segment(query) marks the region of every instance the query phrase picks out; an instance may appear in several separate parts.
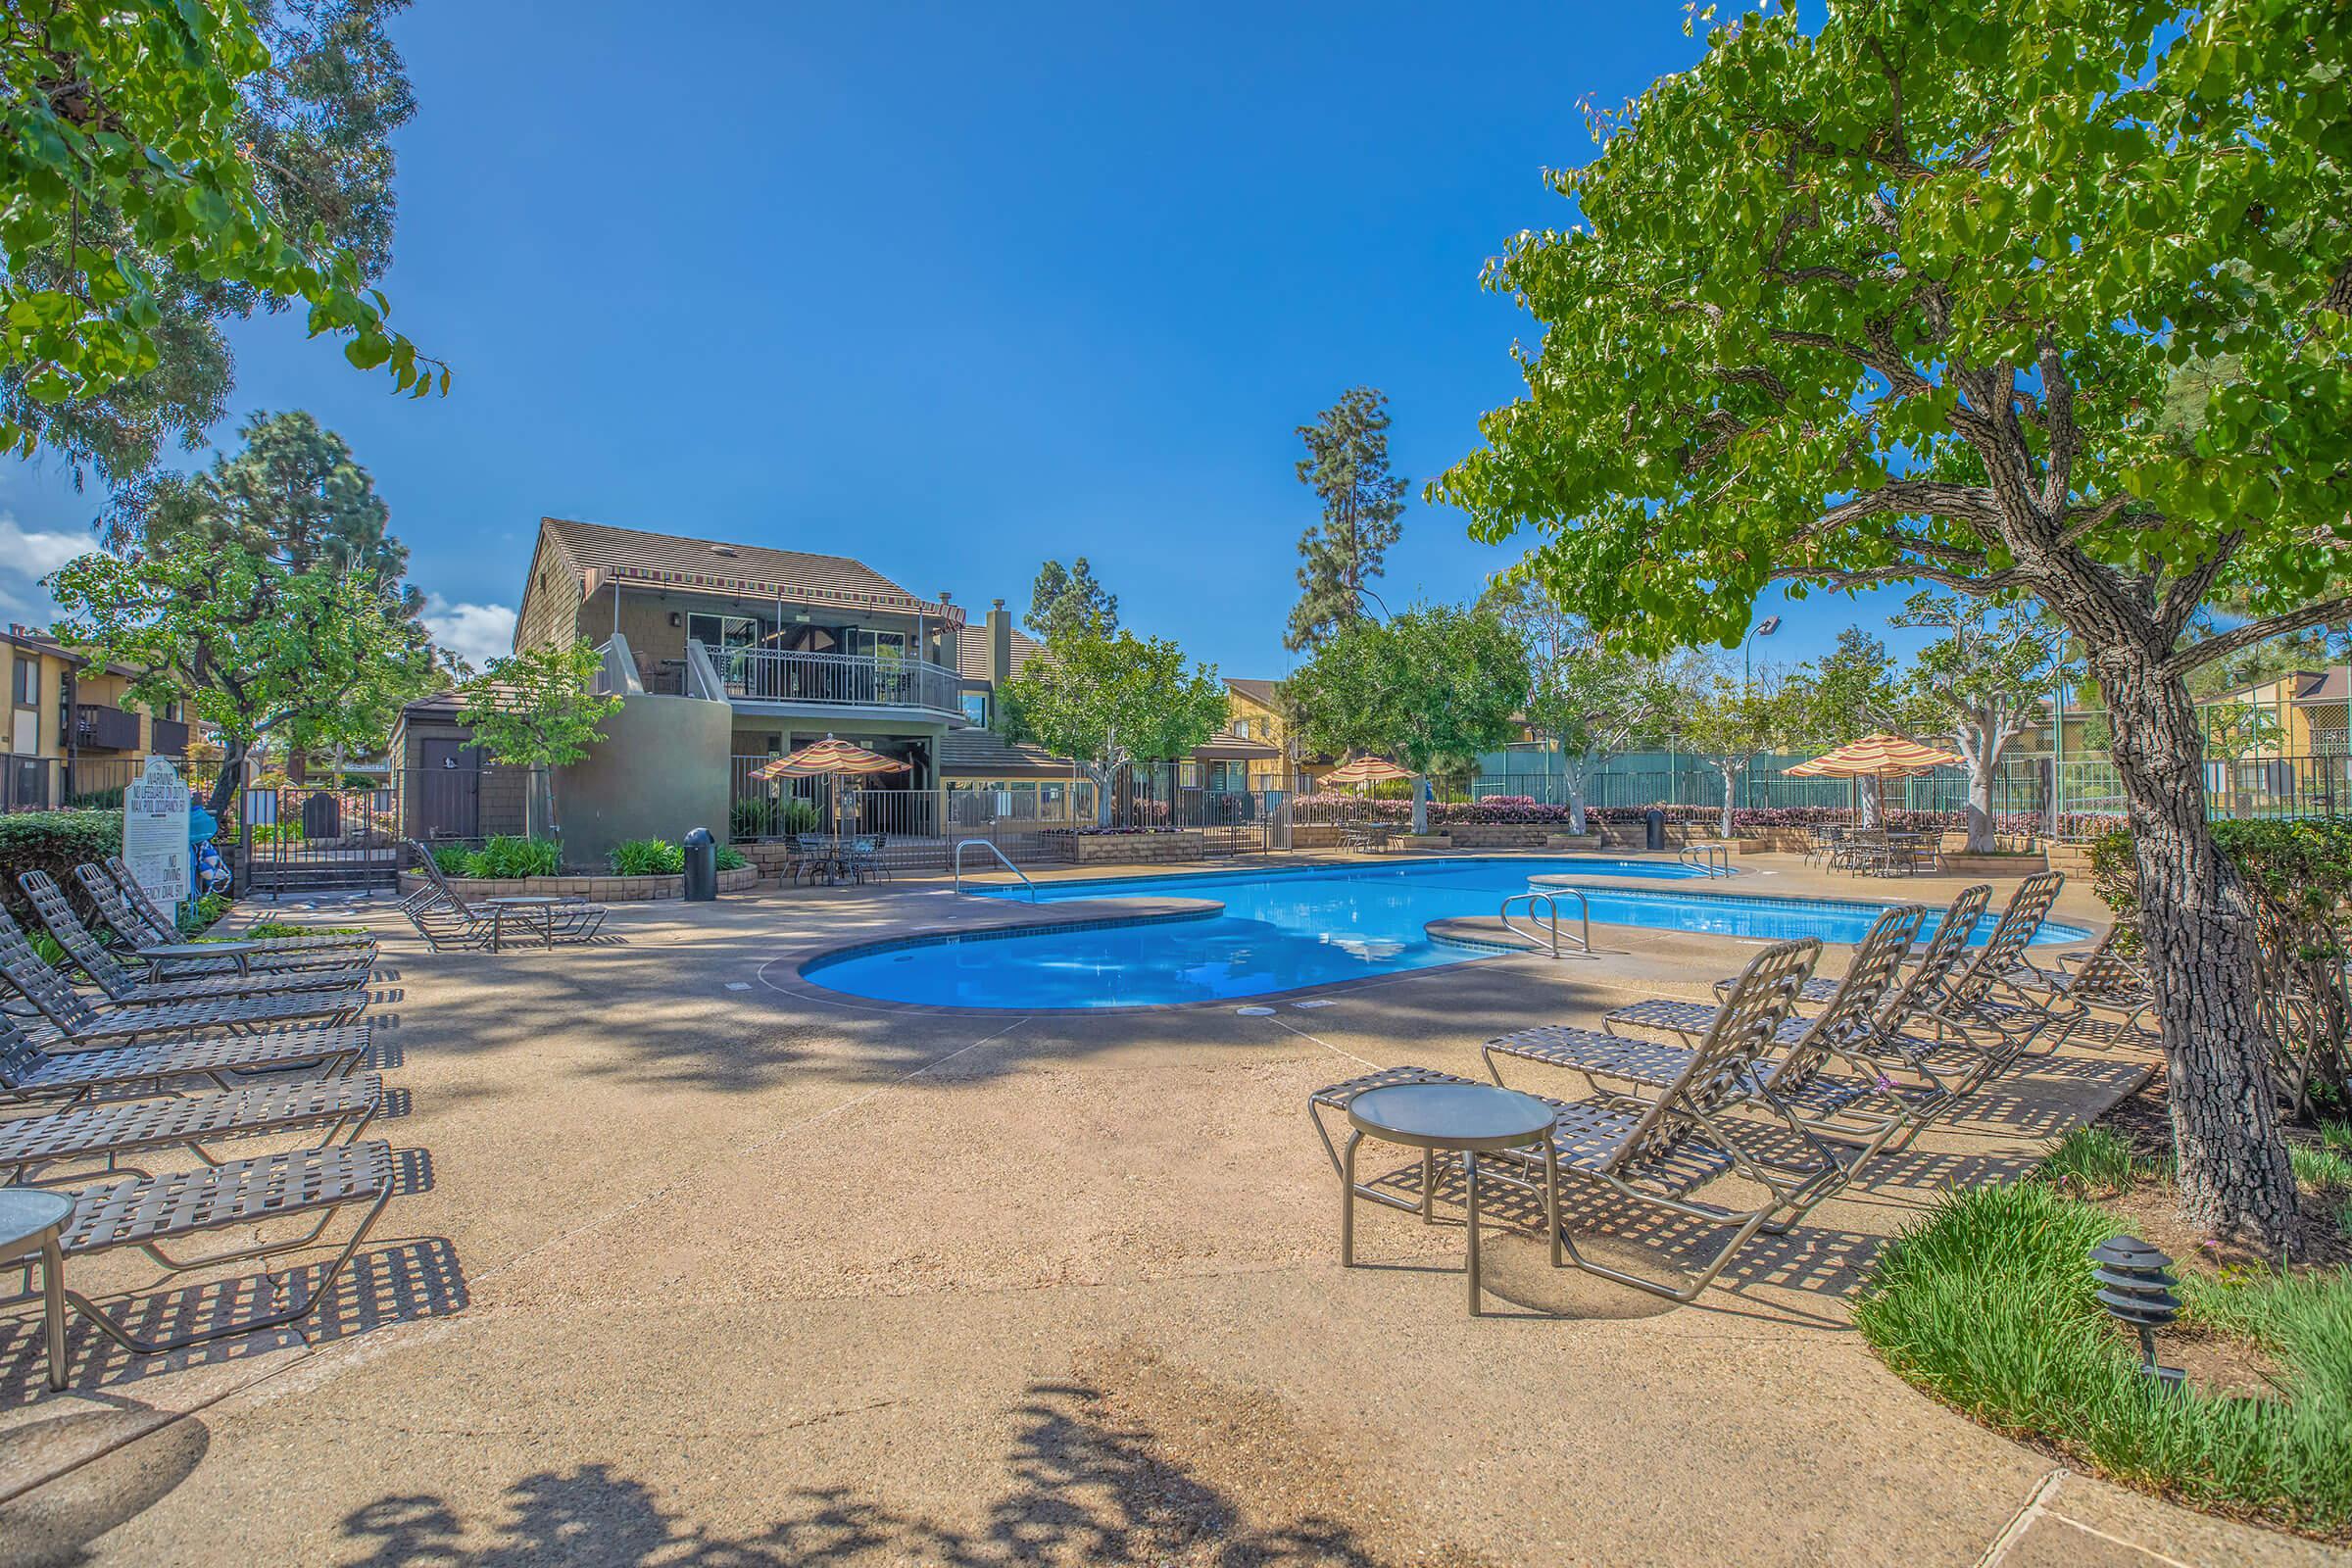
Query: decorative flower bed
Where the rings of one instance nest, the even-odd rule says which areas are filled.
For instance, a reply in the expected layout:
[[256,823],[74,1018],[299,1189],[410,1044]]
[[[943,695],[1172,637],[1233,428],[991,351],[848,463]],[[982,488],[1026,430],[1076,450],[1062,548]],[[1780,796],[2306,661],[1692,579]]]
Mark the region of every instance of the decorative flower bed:
[[[584,873],[501,878],[452,878],[460,896],[469,900],[505,897],[576,895],[594,902],[609,903],[678,899],[683,895],[683,877],[675,874],[626,875]],[[749,864],[717,873],[716,884],[720,893],[745,892],[757,887],[759,868]],[[429,886],[421,873],[403,871],[399,886],[403,896]]]

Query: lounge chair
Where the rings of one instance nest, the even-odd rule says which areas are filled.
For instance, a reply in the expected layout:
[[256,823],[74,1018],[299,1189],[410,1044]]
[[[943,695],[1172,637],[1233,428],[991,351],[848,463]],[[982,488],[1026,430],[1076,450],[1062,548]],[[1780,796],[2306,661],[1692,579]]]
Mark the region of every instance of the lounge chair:
[[[1719,1247],[1677,1282],[1652,1279],[1594,1261],[1579,1251],[1563,1226],[1551,1233],[1552,1263],[1570,1265],[1677,1301],[1692,1300],[1758,1231],[1783,1232],[1846,1181],[1844,1170],[1825,1150],[1807,1170],[1760,1161],[1723,1128],[1723,1118],[1743,1098],[1755,1064],[1788,1017],[1822,947],[1816,938],[1775,943],[1753,957],[1685,1068],[1646,1104],[1610,1096],[1569,1102],[1539,1096],[1556,1116],[1549,1149],[1562,1178],[1585,1184],[1601,1200],[1702,1223],[1730,1233]],[[1322,1117],[1339,1114],[1358,1093],[1397,1083],[1470,1083],[1455,1075],[1410,1066],[1386,1069],[1318,1090],[1309,1100],[1309,1116],[1336,1168],[1347,1169]],[[1482,1155],[1482,1172],[1540,1194],[1544,1180],[1545,1152],[1515,1150]],[[1754,1207],[1723,1207],[1696,1200],[1696,1191],[1726,1173],[1739,1173],[1763,1194]],[[1355,1194],[1407,1210],[1417,1206],[1373,1185],[1357,1184]]]
[[255,1033],[272,1025],[310,1023],[337,1025],[351,1021],[368,1004],[368,991],[301,992],[256,997],[225,997],[154,1004],[109,1003],[103,1008],[92,1004],[60,972],[39,956],[12,916],[0,908],[0,975],[52,1025],[55,1040],[35,1037],[38,1044],[62,1043],[70,1050],[194,1034],[215,1028],[232,1033]]
[[[1934,978],[1937,984],[1956,958],[1988,903],[1991,890],[1988,884],[1975,884],[1964,889],[1937,918],[1934,934],[1923,943],[1915,943],[1910,961],[1923,965],[1935,965]],[[1838,995],[1842,979],[1816,975],[1807,981],[1800,994],[1801,1004],[1826,1004]],[[1736,984],[1736,976],[1714,981],[1714,989],[1720,996]]]
[[[153,903],[120,856],[108,856],[103,862],[104,870],[120,889],[127,906],[157,933],[156,940],[165,942],[181,940],[176,922]],[[267,954],[288,954],[330,951],[347,948],[366,948],[371,955],[376,945],[374,937],[323,933],[262,939],[258,947]]]
[[[2012,977],[2024,961],[2023,954],[2051,908],[2065,879],[2062,872],[2040,872],[2021,882],[1986,944],[1964,955],[1965,962],[1922,1009],[1933,1039],[1903,1031],[1885,1042],[1914,1063],[1938,1067],[1949,1080],[1952,1065],[1959,1064],[1959,1093],[1964,1094],[2027,1054],[2047,1055],[2059,1049],[2088,1014],[2082,1002],[2050,994],[2037,998],[2018,986]],[[2041,1038],[2055,1027],[2057,1034],[2045,1043]]]
[[375,1073],[292,1082],[272,1083],[218,1094],[114,1101],[0,1122],[0,1165],[10,1181],[37,1185],[91,1180],[91,1174],[61,1178],[44,1167],[104,1159],[103,1174],[145,1174],[123,1163],[124,1156],[156,1150],[182,1150],[207,1165],[223,1163],[207,1149],[208,1142],[322,1129],[315,1148],[354,1142],[381,1106],[383,1082]]
[[[610,910],[606,906],[586,902],[575,895],[558,895],[556,904],[542,907],[551,927],[551,942],[581,942],[596,936]],[[442,903],[469,925],[477,921],[495,925],[466,903],[466,898],[440,869],[422,845],[411,839],[410,847],[419,858],[418,868]],[[416,923],[416,913],[411,913],[412,923]],[[477,944],[461,943],[452,945],[470,946]]]
[[365,1057],[371,1033],[367,1025],[287,1030],[246,1036],[160,1041],[135,1046],[49,1053],[4,1012],[0,1012],[0,1107],[70,1104],[99,1094],[169,1092],[196,1082],[226,1090],[240,1083],[234,1074],[311,1068],[327,1077],[346,1073]]
[[406,897],[399,907],[433,952],[488,949],[497,926],[490,916],[476,913],[427,887]]
[[2152,1045],[2159,1037],[2143,1023],[2157,999],[2147,971],[2117,950],[2131,926],[2118,921],[2087,951],[2060,956],[2059,969],[2037,965],[2025,956],[2005,979],[2035,998],[2048,1010],[2070,1004],[2121,1015],[2118,1020],[2082,1018],[2076,1031],[2100,1046],[2130,1040]]
[[[239,1320],[217,1322],[163,1338],[141,1338],[91,1299],[67,1287],[63,1298],[119,1344],[139,1354],[163,1354],[212,1340],[241,1335],[301,1320],[331,1295],[343,1270],[379,1217],[393,1191],[396,1168],[390,1146],[372,1141],[345,1146],[302,1149],[157,1176],[131,1175],[100,1179],[71,1192],[74,1207],[63,1226],[60,1249],[66,1260],[133,1246],[172,1274],[276,1254],[315,1244],[343,1208],[364,1206],[358,1225],[313,1286],[275,1308]],[[183,1260],[162,1249],[188,1236],[225,1230],[246,1232],[254,1226],[288,1219],[313,1219],[303,1232]],[[52,1355],[48,1371],[51,1389],[64,1389],[66,1368]]]
[[117,1004],[161,1004],[219,998],[264,996],[310,990],[348,990],[366,984],[368,967],[265,971],[252,974],[227,974],[162,980],[137,975],[94,936],[74,911],[61,887],[43,871],[29,870],[18,878],[50,932],[79,967]]
[[[1939,1083],[1906,1084],[1891,1076],[1877,1044],[1882,1036],[1897,1030],[1935,993],[1932,980],[1903,974],[1903,958],[1929,910],[1920,905],[1889,907],[1867,933],[1829,1005],[1809,1020],[1792,1015],[1775,1032],[1774,1054],[1756,1063],[1741,1089],[1744,1107],[1795,1122],[1814,1135],[1861,1147],[1844,1168],[1850,1179],[1898,1133],[1908,1140],[1950,1098]],[[1499,1038],[1484,1048],[1489,1072],[1500,1084],[1500,1059],[1517,1059],[1577,1072],[1598,1093],[1645,1102],[1683,1075],[1723,1009],[1702,1004],[1660,999],[1616,1009],[1603,1017],[1603,1031],[1543,1027]],[[1626,1035],[1629,1028],[1675,1036],[1673,1044]],[[1806,1140],[1800,1175],[1818,1149]]]
[[[243,939],[240,944],[248,950],[248,971],[311,968],[331,968],[372,963],[377,952],[373,937],[335,936]],[[116,878],[102,866],[85,862],[75,867],[75,875],[111,931],[128,949],[186,941],[175,929],[156,924],[142,913]],[[164,959],[159,978],[179,974],[241,972],[230,958]]]

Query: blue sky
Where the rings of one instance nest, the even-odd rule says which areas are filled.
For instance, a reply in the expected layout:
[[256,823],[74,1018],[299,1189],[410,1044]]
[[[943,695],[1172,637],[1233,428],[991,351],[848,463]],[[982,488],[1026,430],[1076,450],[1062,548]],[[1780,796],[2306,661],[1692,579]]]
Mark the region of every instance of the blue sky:
[[[1510,346],[1532,323],[1476,279],[1510,233],[1569,219],[1540,172],[1591,156],[1578,100],[1615,101],[1695,57],[1676,6],[888,7],[700,6],[685,26],[642,6],[425,4],[396,24],[420,107],[402,138],[394,319],[457,372],[450,398],[405,403],[282,317],[239,329],[236,412],[305,406],[345,435],[375,478],[450,642],[475,657],[500,648],[542,514],[857,556],[911,589],[1023,605],[1039,561],[1087,554],[1138,630],[1173,636],[1231,675],[1280,675],[1298,537],[1317,509],[1294,473],[1297,427],[1356,382],[1391,394],[1393,456],[1417,495],[1388,567],[1387,602],[1467,596],[1512,556],[1466,540],[1459,514],[1417,504],[1419,484],[1475,444],[1476,416],[1515,394]],[[0,464],[0,612],[22,619],[46,613],[31,577],[79,546],[96,506],[54,463]],[[1808,658],[1852,620],[1881,629],[1900,595],[1798,605],[1761,656]]]

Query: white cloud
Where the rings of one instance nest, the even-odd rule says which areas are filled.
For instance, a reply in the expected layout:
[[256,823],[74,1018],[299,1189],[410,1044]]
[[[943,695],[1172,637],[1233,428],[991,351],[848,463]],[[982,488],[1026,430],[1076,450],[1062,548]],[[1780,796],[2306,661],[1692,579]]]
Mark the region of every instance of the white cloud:
[[80,533],[25,530],[11,514],[0,513],[0,608],[9,619],[28,623],[45,630],[55,613],[54,606],[36,581],[75,558],[98,548],[90,537]]
[[515,610],[498,605],[454,604],[428,609],[422,617],[436,644],[477,668],[511,652],[515,622]]

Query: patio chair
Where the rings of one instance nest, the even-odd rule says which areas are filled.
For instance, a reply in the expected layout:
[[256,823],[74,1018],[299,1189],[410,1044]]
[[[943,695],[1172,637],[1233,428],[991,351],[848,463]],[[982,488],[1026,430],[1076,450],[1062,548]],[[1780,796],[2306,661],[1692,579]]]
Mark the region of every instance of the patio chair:
[[[558,902],[546,909],[553,943],[586,941],[596,935],[610,911],[606,906],[589,903],[576,895],[554,895]],[[417,841],[409,840],[410,848],[419,856],[419,868],[439,900],[466,923],[481,921],[488,927],[488,918],[474,909]],[[411,911],[412,924],[416,923],[416,914]]]
[[224,1090],[237,1086],[234,1074],[315,1068],[323,1076],[342,1076],[363,1058],[369,1046],[369,1026],[287,1030],[247,1036],[163,1041],[134,1046],[51,1053],[44,1050],[9,1015],[0,1011],[0,1106],[13,1108],[29,1103],[74,1103],[98,1094],[170,1092],[195,1081]]
[[2117,1021],[2082,1019],[2077,1032],[2102,1046],[2130,1038],[2153,1044],[2159,1036],[2143,1022],[2157,999],[2146,969],[2117,950],[2132,927],[2120,921],[2110,926],[2092,949],[2059,956],[2059,969],[2038,965],[2021,955],[2021,963],[2005,978],[2035,998],[2046,1008],[2072,1004],[2122,1015]]
[[[1935,934],[1925,943],[1915,943],[1909,961],[1920,966],[1920,973],[1928,975],[1931,985],[1937,984],[1958,956],[1989,900],[1991,890],[1989,884],[1976,884],[1963,889],[1937,919]],[[1807,981],[1800,993],[1800,1004],[1825,1004],[1837,997],[1843,979],[1817,975]],[[1715,980],[1713,989],[1721,996],[1736,983],[1736,976]]]
[[[48,1020],[55,1041],[72,1050],[162,1037],[184,1036],[215,1029],[235,1033],[256,1033],[270,1025],[313,1023],[332,1026],[351,1022],[369,1003],[366,990],[287,993],[273,996],[211,998],[172,1003],[93,1005],[58,970],[39,956],[12,916],[0,908],[0,975]],[[36,1043],[47,1046],[54,1040],[36,1036]]]
[[[2040,872],[2027,878],[2012,897],[1990,938],[1920,1007],[1918,1015],[1933,1031],[1926,1037],[1905,1030],[1887,1035],[1881,1043],[1914,1066],[1935,1070],[1962,1096],[2026,1055],[2045,1056],[2060,1049],[2088,1013],[2082,1002],[2053,994],[2036,999],[2011,979],[2023,960],[2023,953],[2051,908],[2065,879],[2062,872]],[[2056,1036],[2043,1044],[2042,1037],[2055,1027]]]
[[[1890,1078],[1876,1050],[1879,1036],[1908,1017],[1931,988],[1903,975],[1903,958],[1929,911],[1917,905],[1888,907],[1867,933],[1828,1007],[1809,1020],[1792,1015],[1781,1024],[1772,1042],[1779,1054],[1752,1066],[1733,1105],[1797,1124],[1805,1133],[1862,1147],[1844,1167],[1851,1178],[1897,1134],[1915,1137],[1927,1111],[1948,1098],[1940,1085],[1906,1085]],[[1603,1032],[1553,1027],[1527,1030],[1490,1042],[1483,1052],[1492,1077],[1503,1083],[1498,1058],[1523,1060],[1575,1072],[1597,1094],[1645,1102],[1681,1077],[1723,1009],[1697,1003],[1659,999],[1615,1009],[1603,1017]],[[1794,1169],[1800,1177],[1818,1155],[1819,1146],[1807,1137],[1798,1150],[1808,1157]],[[1674,1044],[1625,1036],[1630,1027],[1677,1037]],[[1770,1164],[1776,1157],[1757,1152],[1759,1162]]]
[[[74,1207],[63,1226],[60,1247],[66,1260],[133,1246],[171,1274],[277,1254],[314,1245],[343,1209],[358,1207],[362,1213],[351,1235],[310,1289],[295,1293],[281,1305],[246,1318],[214,1322],[164,1337],[144,1338],[69,1285],[64,1299],[114,1341],[137,1354],[152,1355],[303,1320],[331,1296],[343,1270],[375,1224],[394,1190],[396,1164],[389,1145],[371,1141],[345,1146],[302,1149],[157,1176],[129,1175],[99,1180],[72,1191]],[[294,1235],[237,1245],[199,1257],[179,1258],[163,1250],[184,1238],[222,1231],[243,1232],[258,1224],[308,1219],[312,1223]],[[53,1360],[48,1372],[52,1389],[63,1389],[66,1369]],[[178,1313],[164,1321],[185,1322]]]
[[474,912],[426,887],[404,898],[399,908],[433,952],[487,949],[497,928],[490,916]]
[[[373,962],[378,948],[373,936],[323,935],[242,940],[253,951],[248,961],[252,969],[337,967]],[[74,873],[105,922],[120,942],[129,948],[181,942],[185,938],[174,928],[159,925],[147,917],[118,880],[103,866],[86,862],[74,867]],[[234,972],[234,963],[225,958],[167,960],[164,974]]]
[[[0,1122],[0,1164],[9,1181],[28,1185],[50,1185],[121,1173],[149,1174],[125,1162],[125,1156],[178,1149],[208,1166],[221,1164],[207,1145],[220,1141],[318,1130],[318,1149],[354,1142],[379,1110],[384,1093],[380,1074],[365,1074],[269,1084],[218,1094],[111,1101]],[[53,1172],[47,1167],[102,1160],[103,1170],[74,1176]]]
[[888,834],[876,833],[868,840],[860,841],[865,850],[863,860],[864,872],[895,882],[895,876],[888,863],[886,852]]
[[[1745,1093],[1755,1062],[1776,1036],[1819,956],[1821,943],[1811,938],[1773,944],[1754,956],[1689,1062],[1645,1104],[1608,1096],[1569,1102],[1539,1096],[1556,1116],[1549,1148],[1562,1178],[1580,1181],[1602,1201],[1702,1223],[1730,1234],[1678,1282],[1653,1279],[1587,1258],[1560,1226],[1550,1238],[1554,1266],[1570,1265],[1681,1303],[1694,1298],[1758,1231],[1783,1232],[1846,1181],[1844,1170],[1825,1150],[1806,1170],[1758,1160],[1721,1126],[1724,1116]],[[1396,1083],[1467,1083],[1475,1081],[1427,1068],[1397,1066],[1327,1087],[1309,1097],[1309,1117],[1337,1168],[1345,1169],[1323,1116],[1343,1113],[1355,1094]],[[1484,1172],[1540,1194],[1546,1158],[1541,1149],[1482,1154]],[[1726,1173],[1739,1173],[1763,1195],[1753,1207],[1726,1207],[1698,1200],[1696,1191]],[[1409,1211],[1419,1206],[1369,1184],[1356,1184],[1356,1194]],[[1423,1180],[1432,1180],[1432,1163],[1424,1160]]]
[[366,984],[368,971],[364,967],[287,970],[159,980],[136,974],[95,937],[74,913],[61,887],[43,871],[29,870],[17,879],[51,933],[79,967],[116,1003],[148,1005],[211,999],[263,996],[309,990],[346,990]]

